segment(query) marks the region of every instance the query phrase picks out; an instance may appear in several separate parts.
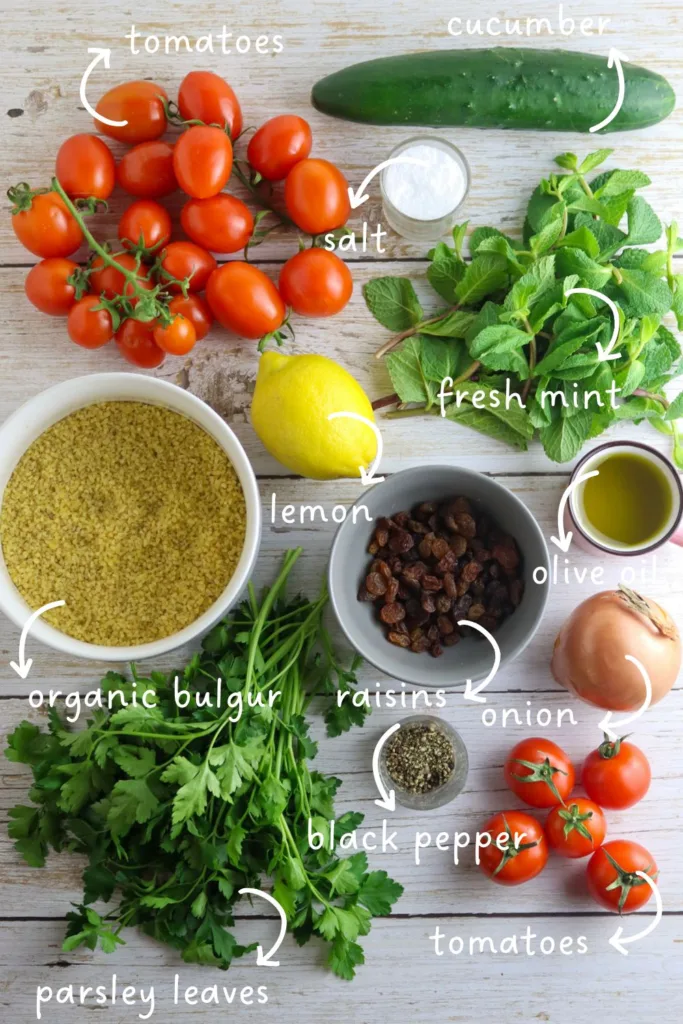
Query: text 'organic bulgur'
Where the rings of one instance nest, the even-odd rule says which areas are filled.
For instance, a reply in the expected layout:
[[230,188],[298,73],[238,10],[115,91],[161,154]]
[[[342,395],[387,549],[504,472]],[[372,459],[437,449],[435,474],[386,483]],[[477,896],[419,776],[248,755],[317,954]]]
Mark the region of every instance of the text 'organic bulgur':
[[166,408],[130,401],[97,403],[69,415],[44,432],[22,456],[7,486],[0,512],[0,540],[9,575],[26,601],[34,609],[58,599],[67,604],[44,615],[53,626],[79,640],[110,646],[138,645],[170,636],[196,620],[222,593],[235,571],[245,540],[246,504],[238,477],[226,454],[209,434],[189,419]]

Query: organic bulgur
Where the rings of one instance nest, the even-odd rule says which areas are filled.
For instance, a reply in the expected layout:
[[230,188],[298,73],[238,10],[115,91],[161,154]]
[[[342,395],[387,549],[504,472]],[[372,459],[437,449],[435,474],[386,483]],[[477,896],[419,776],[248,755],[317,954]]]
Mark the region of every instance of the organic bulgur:
[[22,456],[7,486],[0,512],[0,539],[7,569],[18,590],[33,609],[60,598],[67,604],[44,615],[54,627],[79,640],[111,646],[137,645],[167,637],[195,621],[217,599],[233,575],[244,545],[246,517],[245,499],[236,472],[218,443],[193,421],[166,408],[130,401],[98,403],[70,414],[43,433]]

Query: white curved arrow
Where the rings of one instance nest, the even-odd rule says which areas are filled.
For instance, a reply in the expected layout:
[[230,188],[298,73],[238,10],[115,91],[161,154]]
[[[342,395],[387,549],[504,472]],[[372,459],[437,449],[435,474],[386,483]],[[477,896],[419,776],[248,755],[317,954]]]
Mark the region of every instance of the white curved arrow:
[[492,646],[494,653],[494,661],[493,668],[483,681],[477,686],[473,688],[471,679],[467,679],[463,699],[470,700],[479,703],[486,703],[487,697],[479,695],[481,690],[488,686],[495,676],[499,668],[501,659],[501,654],[499,646],[490,632],[476,622],[467,620],[458,620],[458,626],[467,626],[476,630],[486,637]]
[[269,966],[276,967],[280,965],[280,961],[274,961],[270,959],[278,950],[284,939],[287,927],[287,919],[285,911],[279,902],[270,893],[254,888],[245,887],[239,890],[240,895],[248,894],[261,897],[265,899],[273,905],[277,910],[281,918],[280,931],[277,940],[267,954],[264,955],[262,946],[258,944],[257,951],[257,966]]
[[97,120],[105,124],[112,126],[121,127],[128,124],[127,120],[119,121],[110,119],[98,113],[90,104],[86,95],[86,85],[89,75],[100,60],[102,60],[106,69],[110,69],[110,62],[111,50],[107,48],[89,47],[87,52],[97,54],[94,58],[83,74],[80,85],[80,98],[83,105],[87,112]]
[[613,353],[612,350],[618,338],[620,327],[619,311],[616,305],[609,297],[598,291],[587,288],[574,288],[566,290],[565,295],[568,297],[574,294],[585,294],[598,298],[608,305],[612,314],[614,324],[613,333],[607,346],[604,350],[600,342],[596,342],[596,347],[598,354],[598,362],[620,359],[620,353]]
[[551,536],[551,541],[565,553],[568,551],[573,537],[573,531],[568,531],[565,535],[564,528],[564,516],[566,504],[573,490],[590,478],[599,475],[599,470],[594,470],[578,477],[570,483],[563,494],[558,507],[558,531],[559,537]]
[[[619,734],[623,734],[623,727],[633,722],[643,715],[650,705],[652,700],[652,685],[647,671],[642,663],[633,656],[626,654],[625,659],[633,663],[641,673],[645,685],[646,695],[645,699],[641,707],[630,715],[611,725],[612,717],[613,712],[608,712],[600,722],[598,726],[602,732],[607,734],[612,742],[616,741]],[[614,731],[618,728],[618,732]]]
[[374,422],[360,414],[349,411],[332,412],[328,416],[328,420],[340,418],[348,418],[353,419],[366,425],[371,428],[375,435],[377,443],[377,450],[375,458],[367,471],[363,465],[359,466],[361,480],[363,485],[367,485],[371,483],[376,483],[383,482],[385,478],[381,476],[376,478],[374,475],[379,467],[383,451],[383,443],[381,434],[377,426]]
[[395,791],[392,789],[387,792],[382,781],[379,766],[379,759],[381,750],[384,744],[388,739],[392,735],[400,728],[400,723],[395,723],[382,735],[376,745],[373,753],[372,764],[373,774],[377,788],[382,798],[374,801],[376,805],[391,812],[395,811]]
[[25,651],[26,643],[30,630],[37,619],[43,614],[51,609],[63,606],[67,603],[63,600],[46,604],[31,614],[29,618],[26,622],[22,630],[19,647],[19,662],[10,661],[10,666],[22,679],[26,679],[29,673],[33,663],[32,659],[25,660]]
[[623,927],[619,926],[614,934],[609,940],[609,944],[624,955],[628,955],[630,951],[626,948],[626,944],[630,944],[644,938],[657,928],[660,922],[663,914],[663,905],[661,895],[656,884],[650,876],[645,872],[637,870],[636,874],[647,882],[654,894],[657,906],[655,918],[646,928],[631,936],[623,937]]
[[618,79],[618,96],[616,104],[611,113],[602,121],[588,130],[592,133],[595,133],[608,125],[618,114],[623,104],[625,96],[625,81],[623,69],[621,65],[621,60],[628,62],[629,58],[614,48],[611,48],[608,56],[608,68],[616,67]]
[[423,166],[427,166],[426,161],[417,158],[398,155],[397,157],[389,158],[383,161],[369,172],[363,180],[356,192],[350,186],[347,190],[351,208],[355,209],[367,201],[369,197],[364,191],[372,179],[376,175],[388,166],[399,163],[412,164]]

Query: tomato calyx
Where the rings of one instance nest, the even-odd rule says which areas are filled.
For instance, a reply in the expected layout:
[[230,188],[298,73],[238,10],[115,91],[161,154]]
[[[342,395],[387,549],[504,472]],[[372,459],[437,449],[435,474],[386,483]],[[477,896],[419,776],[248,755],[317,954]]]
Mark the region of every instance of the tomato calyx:
[[264,352],[266,344],[270,341],[274,341],[279,348],[284,342],[295,338],[295,332],[290,321],[291,309],[290,312],[277,330],[268,333],[259,340],[257,347],[259,354]]
[[[492,873],[491,877],[497,876],[509,862],[523,852],[539,845],[540,840],[536,840],[526,843],[515,844],[513,837],[504,814],[502,816],[506,831],[505,833],[499,833],[495,840],[495,844],[502,854],[500,862]],[[501,835],[506,835],[508,841],[506,846],[502,848],[498,841]]]
[[[632,889],[648,884],[642,876],[637,872],[631,872],[624,870],[610,853],[602,847],[603,853],[617,873],[617,876],[614,881],[605,887],[605,891],[613,891],[620,888],[618,907],[619,914],[622,914],[625,904]],[[646,874],[654,880],[657,879],[659,872],[650,873],[653,866],[651,863],[642,874]]]
[[532,762],[518,758],[514,758],[514,763],[518,763],[529,769],[529,774],[524,776],[519,774],[511,773],[512,778],[524,783],[545,783],[560,804],[564,806],[565,802],[561,796],[554,781],[554,776],[557,774],[567,775],[567,773],[551,764],[548,757],[542,762]]
[[89,280],[91,272],[90,268],[78,266],[67,278],[67,283],[73,287],[76,301],[80,300],[83,296],[89,292],[90,288]]
[[617,757],[620,752],[622,742],[627,739],[628,734],[613,741],[612,741],[607,733],[604,733],[604,740],[598,748],[598,752],[601,758],[607,760]]
[[50,190],[46,188],[32,189],[27,182],[21,182],[16,185],[9,188],[6,193],[8,198],[12,204],[11,214],[14,216],[30,209],[35,196],[47,194]]
[[558,810],[558,814],[565,823],[563,829],[564,837],[568,838],[572,831],[576,830],[580,835],[592,842],[593,842],[593,837],[589,829],[586,827],[585,822],[593,818],[593,813],[591,810],[581,815],[577,804],[570,804],[569,806]]

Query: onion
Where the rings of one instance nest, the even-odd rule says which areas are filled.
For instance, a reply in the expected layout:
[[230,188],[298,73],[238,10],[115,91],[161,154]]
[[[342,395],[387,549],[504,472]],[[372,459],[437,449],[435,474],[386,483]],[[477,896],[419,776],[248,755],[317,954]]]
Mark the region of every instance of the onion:
[[555,679],[586,702],[598,707],[614,711],[630,711],[641,707],[646,697],[642,673],[625,656],[632,655],[645,667],[652,684],[652,705],[662,699],[674,685],[681,665],[681,643],[679,633],[672,618],[656,603],[620,585],[619,591],[606,591],[588,598],[574,610],[561,629],[555,642],[551,664],[551,670]]

